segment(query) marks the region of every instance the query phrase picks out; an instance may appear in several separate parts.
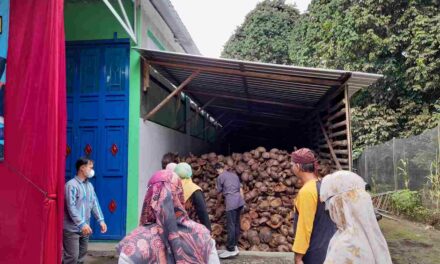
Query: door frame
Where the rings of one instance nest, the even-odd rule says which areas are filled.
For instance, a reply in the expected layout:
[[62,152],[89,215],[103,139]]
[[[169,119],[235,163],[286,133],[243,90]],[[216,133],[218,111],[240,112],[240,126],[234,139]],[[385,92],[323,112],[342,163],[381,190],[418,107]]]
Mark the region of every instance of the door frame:
[[[118,206],[120,211],[122,209],[122,228],[120,237],[102,238],[94,238],[94,240],[105,240],[109,241],[122,239],[125,235],[127,226],[126,227],[127,213],[128,201],[127,197],[128,177],[128,152],[129,144],[128,146],[129,128],[129,123],[130,85],[130,41],[128,38],[122,39],[118,39],[114,39],[98,40],[90,40],[68,41],[65,42],[65,46],[66,50],[71,47],[73,48],[78,47],[100,48],[101,47],[126,47],[128,51],[126,55],[124,68],[125,66],[127,70],[127,76],[125,81],[126,91],[125,90],[127,106],[124,112],[125,118],[126,116],[125,125],[124,146],[126,150],[123,165],[124,166],[123,170],[124,176],[122,181],[123,185],[122,194],[123,204]],[[103,212],[107,205],[100,202],[101,210],[102,208]],[[100,76],[99,81],[102,84],[104,76]],[[73,81],[77,82],[78,80]],[[80,154],[80,152],[76,154]],[[92,218],[94,218],[92,214]]]

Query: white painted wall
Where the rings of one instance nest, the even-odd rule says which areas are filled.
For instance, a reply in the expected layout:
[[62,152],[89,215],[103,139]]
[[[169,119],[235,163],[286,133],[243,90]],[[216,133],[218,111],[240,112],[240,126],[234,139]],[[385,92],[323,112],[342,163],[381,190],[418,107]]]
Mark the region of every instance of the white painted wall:
[[143,119],[140,119],[140,135],[139,166],[139,191],[138,204],[139,208],[138,212],[141,212],[143,202],[146,191],[147,183],[154,172],[161,169],[161,160],[163,155],[168,152],[177,152],[181,155],[186,155],[192,153],[198,155],[208,152],[210,149],[211,145],[204,141],[179,132],[149,121],[144,122]]
[[152,4],[148,1],[142,1],[141,7],[143,16],[142,15],[141,28],[141,47],[151,49],[159,49],[151,40],[147,35],[147,31],[150,30],[154,35],[165,47],[166,51],[184,52],[184,51],[180,44],[176,40],[173,32],[172,31]]

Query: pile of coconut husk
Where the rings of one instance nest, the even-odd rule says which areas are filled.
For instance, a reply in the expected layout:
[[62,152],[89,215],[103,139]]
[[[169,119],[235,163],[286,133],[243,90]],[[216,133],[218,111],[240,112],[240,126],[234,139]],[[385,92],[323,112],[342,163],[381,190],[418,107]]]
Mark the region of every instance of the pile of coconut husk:
[[[235,153],[230,156],[218,155],[214,153],[206,154],[199,157],[191,155],[184,159],[193,167],[193,181],[203,189],[212,225],[212,234],[220,247],[226,243],[227,236],[225,224],[226,220],[224,204],[217,206],[216,193],[216,182],[217,174],[214,168],[215,163],[223,163],[226,169],[235,173],[241,178],[246,206],[241,218],[241,226],[242,234],[238,244],[242,250],[290,252],[293,241],[293,201],[301,185],[291,169],[290,156],[288,152],[276,149],[266,150],[263,146],[251,151],[241,154]],[[222,216],[216,218],[216,213]]]

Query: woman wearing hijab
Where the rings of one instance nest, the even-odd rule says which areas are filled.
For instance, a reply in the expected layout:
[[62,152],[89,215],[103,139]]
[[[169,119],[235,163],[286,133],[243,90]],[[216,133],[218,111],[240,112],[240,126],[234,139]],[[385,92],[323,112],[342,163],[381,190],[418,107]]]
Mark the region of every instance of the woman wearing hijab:
[[325,177],[322,181],[320,197],[321,201],[325,202],[326,209],[329,211],[332,221],[336,224],[338,229],[330,242],[325,262],[325,264],[347,263],[360,264],[392,264],[387,244],[382,234],[376,219],[372,202],[370,195],[365,190],[365,183],[363,179],[356,174],[348,171],[339,171]]
[[140,224],[133,232],[128,235],[118,244],[117,249],[120,255],[119,264],[130,264],[153,263],[166,264],[173,263],[186,264],[219,263],[215,247],[215,242],[211,239],[210,232],[203,226],[189,219],[187,214],[183,206],[183,191],[181,182],[177,175],[170,171],[162,170],[155,173],[149,181],[141,215]]
[[184,197],[185,207],[188,212],[195,210],[197,217],[202,224],[211,231],[211,225],[204,198],[201,188],[192,181],[192,170],[191,166],[187,163],[182,162],[175,167],[174,172],[181,178],[182,182]]

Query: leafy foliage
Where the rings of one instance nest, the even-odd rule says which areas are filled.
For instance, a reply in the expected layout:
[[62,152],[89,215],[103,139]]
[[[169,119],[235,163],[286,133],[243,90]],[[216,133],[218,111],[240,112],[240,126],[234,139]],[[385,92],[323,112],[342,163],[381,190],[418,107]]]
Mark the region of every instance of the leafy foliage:
[[314,0],[309,7],[309,12],[301,17],[292,33],[292,41],[290,47],[290,56],[292,63],[307,66],[333,68],[349,70],[373,72],[384,74],[385,78],[374,86],[358,93],[352,99],[353,132],[355,157],[360,154],[365,146],[378,144],[395,137],[405,137],[419,133],[436,125],[439,120],[440,96],[440,8],[437,1],[408,1],[386,0],[381,1],[371,0]]
[[396,192],[392,194],[391,198],[393,205],[394,209],[399,213],[409,215],[414,212],[416,208],[421,207],[421,201],[419,193],[416,191],[411,191],[407,189],[405,189]]
[[286,64],[290,63],[289,55],[288,51],[289,39],[290,34],[295,25],[295,21],[299,18],[299,11],[293,6],[286,4],[284,0],[265,0],[257,5],[256,8],[247,15],[243,24],[237,28],[235,32],[227,42],[222,53],[222,57],[247,60],[252,61],[258,61],[270,63]]
[[354,148],[354,159],[358,156],[366,146],[379,144],[396,137],[405,137],[420,133],[429,128],[436,126],[440,119],[440,2],[435,0],[312,0],[308,12],[300,16],[295,8],[280,0],[265,0],[246,16],[245,21],[236,31],[226,44],[222,56],[232,58],[275,63],[284,63],[302,66],[329,68],[380,73],[386,76],[376,84],[355,94],[351,100]]

